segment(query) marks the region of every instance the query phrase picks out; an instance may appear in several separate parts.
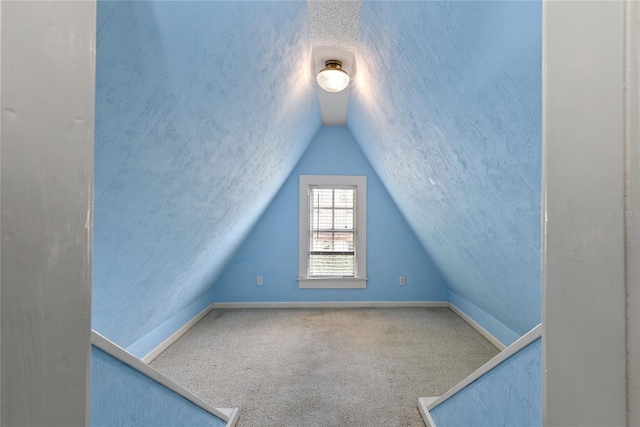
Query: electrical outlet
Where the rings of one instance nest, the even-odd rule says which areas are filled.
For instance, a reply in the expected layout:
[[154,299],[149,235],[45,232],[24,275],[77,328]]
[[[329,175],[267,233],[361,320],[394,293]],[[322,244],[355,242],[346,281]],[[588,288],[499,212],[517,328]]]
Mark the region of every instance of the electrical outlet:
[[263,284],[263,276],[257,276],[256,283],[257,286],[262,286]]
[[406,277],[404,276],[400,276],[399,279],[399,285],[402,286],[406,285]]

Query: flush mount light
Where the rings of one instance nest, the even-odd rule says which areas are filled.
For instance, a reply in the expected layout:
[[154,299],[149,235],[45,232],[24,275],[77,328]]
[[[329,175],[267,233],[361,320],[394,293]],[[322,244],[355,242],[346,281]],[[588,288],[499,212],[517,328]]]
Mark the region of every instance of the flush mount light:
[[327,60],[324,67],[317,75],[317,81],[320,87],[326,91],[335,93],[344,90],[348,85],[350,80],[348,75],[342,68],[342,62],[338,60]]

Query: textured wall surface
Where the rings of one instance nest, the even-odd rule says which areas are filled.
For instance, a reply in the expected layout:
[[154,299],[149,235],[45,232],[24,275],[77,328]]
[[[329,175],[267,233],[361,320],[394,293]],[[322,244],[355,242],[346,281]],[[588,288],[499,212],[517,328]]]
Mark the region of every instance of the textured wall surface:
[[423,244],[443,273],[451,289],[521,335],[540,322],[540,192],[541,156],[541,2],[365,2],[362,7],[357,55],[358,72],[352,91],[348,125],[385,185]]
[[204,426],[210,427],[227,425],[224,421],[207,412],[175,393],[123,363],[96,347],[92,346],[91,355],[91,408],[90,421],[92,426]]
[[[310,56],[306,2],[107,2],[98,4],[96,107],[94,268],[93,273],[93,328],[125,348],[154,330],[160,341],[177,328],[161,333],[156,329],[176,315],[192,318],[200,308],[194,303],[204,296],[221,270],[280,187],[319,128],[321,123],[317,97],[309,70]],[[189,306],[195,312],[183,314]]]
[[440,427],[468,426],[489,427],[501,426],[538,427],[542,425],[541,408],[542,391],[541,386],[542,379],[541,362],[541,340],[538,339],[508,359],[443,403],[432,410],[431,414],[436,425]]
[[[381,300],[396,301],[401,300],[444,301],[448,298],[444,280],[401,214],[372,168],[349,130],[345,127],[323,127],[319,132],[284,185],[218,281],[213,290],[213,301],[372,301]],[[366,289],[299,289],[297,280],[298,272],[299,225],[299,178],[300,174],[311,175],[367,175],[367,272],[368,280]],[[406,286],[398,286],[399,275],[406,275]],[[262,275],[265,283],[261,286],[256,286],[256,275]]]

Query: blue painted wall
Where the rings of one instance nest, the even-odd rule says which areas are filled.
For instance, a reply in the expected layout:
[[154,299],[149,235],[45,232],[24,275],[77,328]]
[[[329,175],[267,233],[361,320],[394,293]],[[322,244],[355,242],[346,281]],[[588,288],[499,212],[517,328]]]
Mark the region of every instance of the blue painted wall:
[[[345,127],[323,127],[319,132],[269,207],[233,258],[213,289],[212,298],[215,302],[248,301],[410,301],[446,301],[447,295],[444,280],[401,214],[372,168],[349,130]],[[367,175],[367,274],[369,278],[366,289],[299,289],[297,280],[298,272],[299,220],[299,175]],[[256,286],[256,275],[263,275],[264,286]],[[406,286],[398,286],[399,275],[406,275]]]
[[172,334],[190,321],[211,304],[210,295],[206,293],[192,303],[177,312],[149,331],[139,339],[125,348],[128,352],[139,358],[143,358],[146,355]]
[[435,423],[439,427],[456,427],[481,426],[492,427],[499,426],[538,427],[542,425],[541,407],[542,392],[541,385],[542,381],[541,360],[541,340],[538,339],[508,359],[443,403],[432,410],[431,414]]
[[95,197],[92,323],[95,330],[141,357],[207,305],[210,287],[278,190],[321,125],[319,107],[309,67],[310,56],[306,2],[123,2],[99,1],[98,6],[95,154]]
[[187,400],[97,348],[92,346],[91,353],[91,395],[90,424],[95,427],[102,426],[108,427],[119,426],[147,426],[151,427],[168,426],[226,426],[225,422],[195,405]]
[[[444,275],[451,290],[518,334],[524,334],[540,322],[540,206],[541,154],[541,2],[433,2],[364,1],[361,13],[357,62],[347,124],[418,237]],[[476,321],[491,329],[481,318]]]
[[472,303],[450,290],[448,292],[448,301],[452,304],[485,328],[485,329],[506,346],[511,344],[520,338],[520,334],[514,331],[507,326]]

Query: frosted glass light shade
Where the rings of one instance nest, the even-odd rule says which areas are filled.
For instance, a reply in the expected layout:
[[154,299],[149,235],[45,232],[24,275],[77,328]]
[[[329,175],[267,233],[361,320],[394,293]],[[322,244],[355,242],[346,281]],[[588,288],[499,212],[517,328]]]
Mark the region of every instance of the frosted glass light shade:
[[326,91],[335,93],[343,90],[348,86],[350,79],[347,73],[343,70],[341,61],[335,60],[326,61],[325,67],[317,74],[317,81],[320,87]]

